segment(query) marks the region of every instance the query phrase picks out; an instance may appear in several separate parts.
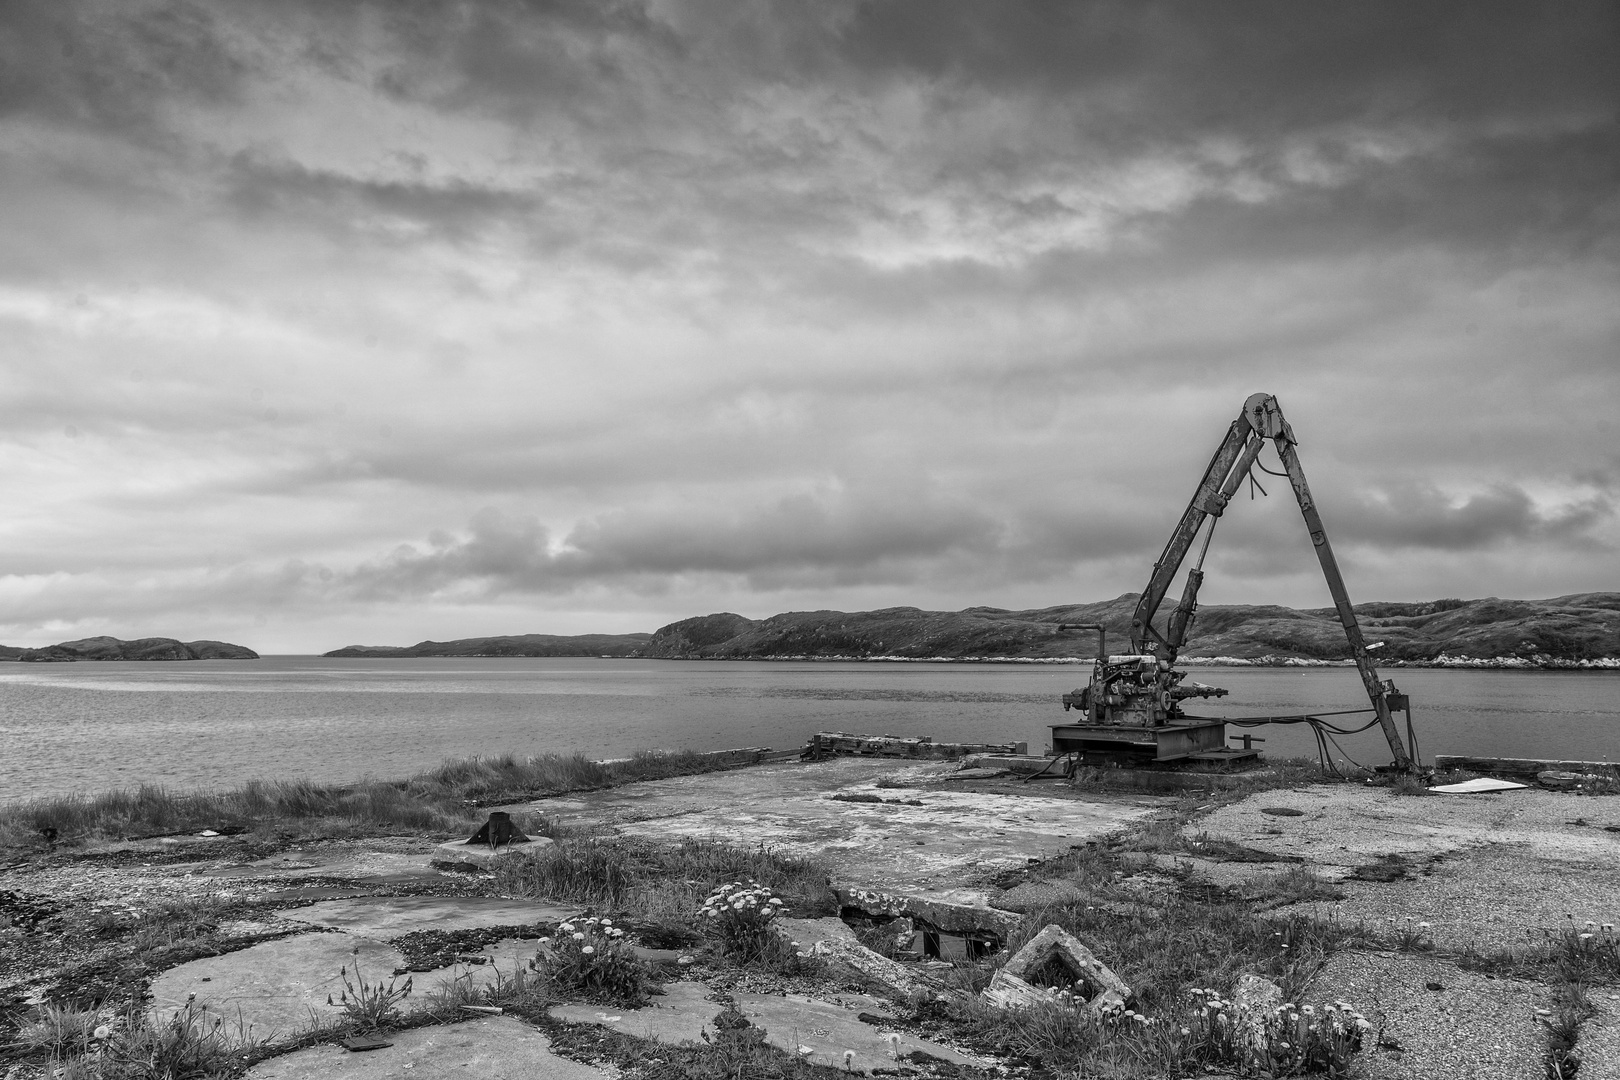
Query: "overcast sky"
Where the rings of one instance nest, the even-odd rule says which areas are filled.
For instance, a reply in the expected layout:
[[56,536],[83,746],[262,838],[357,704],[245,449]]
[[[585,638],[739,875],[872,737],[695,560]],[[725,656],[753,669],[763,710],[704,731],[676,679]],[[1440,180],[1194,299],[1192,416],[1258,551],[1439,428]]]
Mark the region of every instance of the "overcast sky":
[[[275,653],[499,633],[649,630],[690,614],[820,608],[1030,606],[1097,600],[1140,588],[1213,449],[1250,392],[1278,395],[1357,601],[1620,590],[1620,137],[1620,35],[1614,3],[1428,3],[688,2],[436,3],[0,0],[0,642],[35,645],[95,634],[223,638]],[[1206,602],[1329,603],[1288,487],[1263,476],[1270,498],[1239,498],[1215,534]]]

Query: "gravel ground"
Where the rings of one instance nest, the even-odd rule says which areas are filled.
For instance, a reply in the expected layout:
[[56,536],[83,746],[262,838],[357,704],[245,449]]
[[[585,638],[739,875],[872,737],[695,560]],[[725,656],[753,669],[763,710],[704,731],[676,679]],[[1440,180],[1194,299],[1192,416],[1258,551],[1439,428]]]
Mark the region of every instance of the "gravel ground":
[[1579,1074],[1580,1080],[1620,1080],[1620,993],[1612,987],[1594,989],[1589,996],[1599,1010],[1599,1014],[1583,1024],[1576,1048],[1580,1053],[1583,1061]]
[[1430,924],[1429,936],[1440,950],[1459,950],[1471,945],[1482,951],[1523,947],[1531,940],[1540,942],[1543,929],[1556,933],[1574,922],[1620,923],[1620,853],[1614,861],[1586,864],[1541,858],[1528,844],[1503,844],[1459,852],[1431,864],[1421,873],[1386,884],[1348,880],[1337,884],[1348,895],[1344,901],[1312,903],[1281,909],[1328,915],[1382,932],[1409,919]]
[[[1353,1072],[1366,1080],[1526,1080],[1544,1075],[1545,1040],[1535,1018],[1535,1008],[1551,1006],[1548,987],[1517,980],[1489,978],[1464,971],[1435,958],[1379,953],[1348,952],[1333,956],[1313,984],[1312,998],[1320,1000],[1346,999],[1403,1048],[1401,1052],[1366,1046]],[[1428,982],[1443,986],[1438,992],[1427,989]]]
[[[1185,828],[1190,838],[1207,831],[1211,838],[1231,840],[1274,853],[1300,855],[1318,865],[1361,866],[1395,853],[1419,862],[1460,850],[1490,844],[1529,844],[1539,858],[1581,864],[1620,861],[1620,832],[1608,832],[1608,826],[1620,827],[1620,799],[1587,797],[1530,789],[1495,794],[1451,796],[1397,796],[1386,788],[1340,784],[1265,792],[1221,808]],[[1263,812],[1267,807],[1301,810],[1300,816],[1277,816]]]

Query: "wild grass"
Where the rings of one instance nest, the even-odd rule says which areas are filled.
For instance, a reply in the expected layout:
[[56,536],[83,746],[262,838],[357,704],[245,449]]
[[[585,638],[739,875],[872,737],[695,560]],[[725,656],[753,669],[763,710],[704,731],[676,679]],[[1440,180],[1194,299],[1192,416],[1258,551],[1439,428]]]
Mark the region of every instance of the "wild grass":
[[27,1041],[22,1044],[26,1054],[47,1066],[46,1074],[60,1080],[224,1080],[241,1075],[247,1058],[264,1046],[238,1023],[233,1025],[189,1003],[167,1020],[153,1020],[138,1005],[103,1023],[92,1013],[65,1014],[64,1010],[41,1007],[39,1019],[22,1029]]
[[1561,983],[1620,985],[1620,931],[1614,923],[1577,923],[1571,918],[1557,930],[1543,929],[1539,934],[1527,931],[1525,945],[1484,952],[1467,948],[1458,958],[1458,964],[1467,970]]
[[214,830],[291,829],[301,834],[341,835],[382,830],[413,833],[470,833],[484,817],[477,808],[495,803],[710,771],[725,765],[708,754],[686,752],[642,752],[621,761],[596,762],[579,755],[548,754],[520,759],[513,755],[455,759],[401,781],[369,781],[344,785],[320,784],[307,780],[251,781],[237,788],[218,792],[178,791],[153,784],[94,795],[33,799],[0,805],[0,848],[39,850],[96,839],[130,839]]
[[788,855],[763,846],[741,847],[708,840],[684,839],[673,845],[632,838],[566,838],[539,850],[505,860],[497,866],[494,887],[504,894],[572,901],[597,909],[625,914],[638,922],[692,924],[705,899],[718,887],[750,878],[772,890],[792,916],[809,918],[838,913],[837,900],[829,885],[829,868],[819,860]]
[[358,1032],[367,1033],[386,1029],[397,1023],[402,1015],[401,1005],[413,992],[413,979],[408,975],[403,985],[399,985],[396,978],[391,977],[387,985],[383,985],[380,975],[368,984],[361,970],[358,957],[360,951],[358,947],[354,948],[353,979],[349,974],[349,964],[340,968],[340,976],[343,986],[337,1002],[328,994],[327,1005],[342,1009],[342,1025]]

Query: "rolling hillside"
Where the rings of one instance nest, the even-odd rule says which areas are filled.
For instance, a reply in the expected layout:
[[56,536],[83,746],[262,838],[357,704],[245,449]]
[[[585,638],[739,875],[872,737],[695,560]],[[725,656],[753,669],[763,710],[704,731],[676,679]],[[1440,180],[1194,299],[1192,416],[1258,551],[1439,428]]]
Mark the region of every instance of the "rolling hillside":
[[[817,611],[783,613],[757,621],[732,613],[708,614],[671,623],[652,634],[482,637],[401,647],[353,646],[325,654],[340,657],[516,656],[600,656],[687,659],[877,658],[924,659],[1054,659],[1095,655],[1095,634],[1055,631],[1059,622],[1102,623],[1108,628],[1109,652],[1124,650],[1136,593],[1105,602],[1018,611],[981,607],[946,613],[902,607],[863,612]],[[1452,599],[1413,603],[1368,603],[1356,607],[1367,641],[1384,643],[1375,653],[1380,664],[1454,662],[1463,657],[1551,665],[1620,659],[1620,593],[1584,593],[1544,600]],[[1182,657],[1192,661],[1225,658],[1256,662],[1338,661],[1351,654],[1332,608],[1301,610],[1276,606],[1216,605],[1200,609]]]

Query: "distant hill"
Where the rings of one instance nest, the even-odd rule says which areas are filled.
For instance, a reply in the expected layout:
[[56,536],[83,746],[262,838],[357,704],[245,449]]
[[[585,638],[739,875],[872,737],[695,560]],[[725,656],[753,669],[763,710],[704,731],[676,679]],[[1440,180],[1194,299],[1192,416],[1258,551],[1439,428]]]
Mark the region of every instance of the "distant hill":
[[645,633],[623,635],[589,635],[563,636],[539,634],[470,638],[445,642],[425,641],[409,646],[350,646],[324,653],[329,657],[364,658],[481,656],[520,657],[605,656],[627,657],[641,655],[653,635]]
[[[325,654],[339,657],[440,656],[612,656],[687,659],[892,658],[909,659],[1054,659],[1094,655],[1096,638],[1090,632],[1055,632],[1058,622],[1101,623],[1107,627],[1110,652],[1127,647],[1129,621],[1138,597],[1133,592],[1106,602],[1015,611],[980,606],[952,613],[903,607],[864,612],[816,611],[783,613],[758,621],[727,612],[679,620],[651,634],[493,637],[422,643],[402,648],[355,646]],[[1451,599],[1416,603],[1368,603],[1356,607],[1367,640],[1385,643],[1375,654],[1381,664],[1453,662],[1459,657],[1555,664],[1620,658],[1620,593],[1586,593],[1536,601]],[[1277,606],[1215,605],[1200,609],[1182,656],[1190,660],[1224,658],[1254,662],[1347,661],[1351,652],[1332,608],[1301,610]]]
[[259,659],[259,654],[245,647],[223,642],[206,640],[183,642],[168,638],[146,638],[127,641],[108,636],[98,636],[35,649],[0,646],[0,659],[27,662],[116,661],[172,661],[226,659]]

